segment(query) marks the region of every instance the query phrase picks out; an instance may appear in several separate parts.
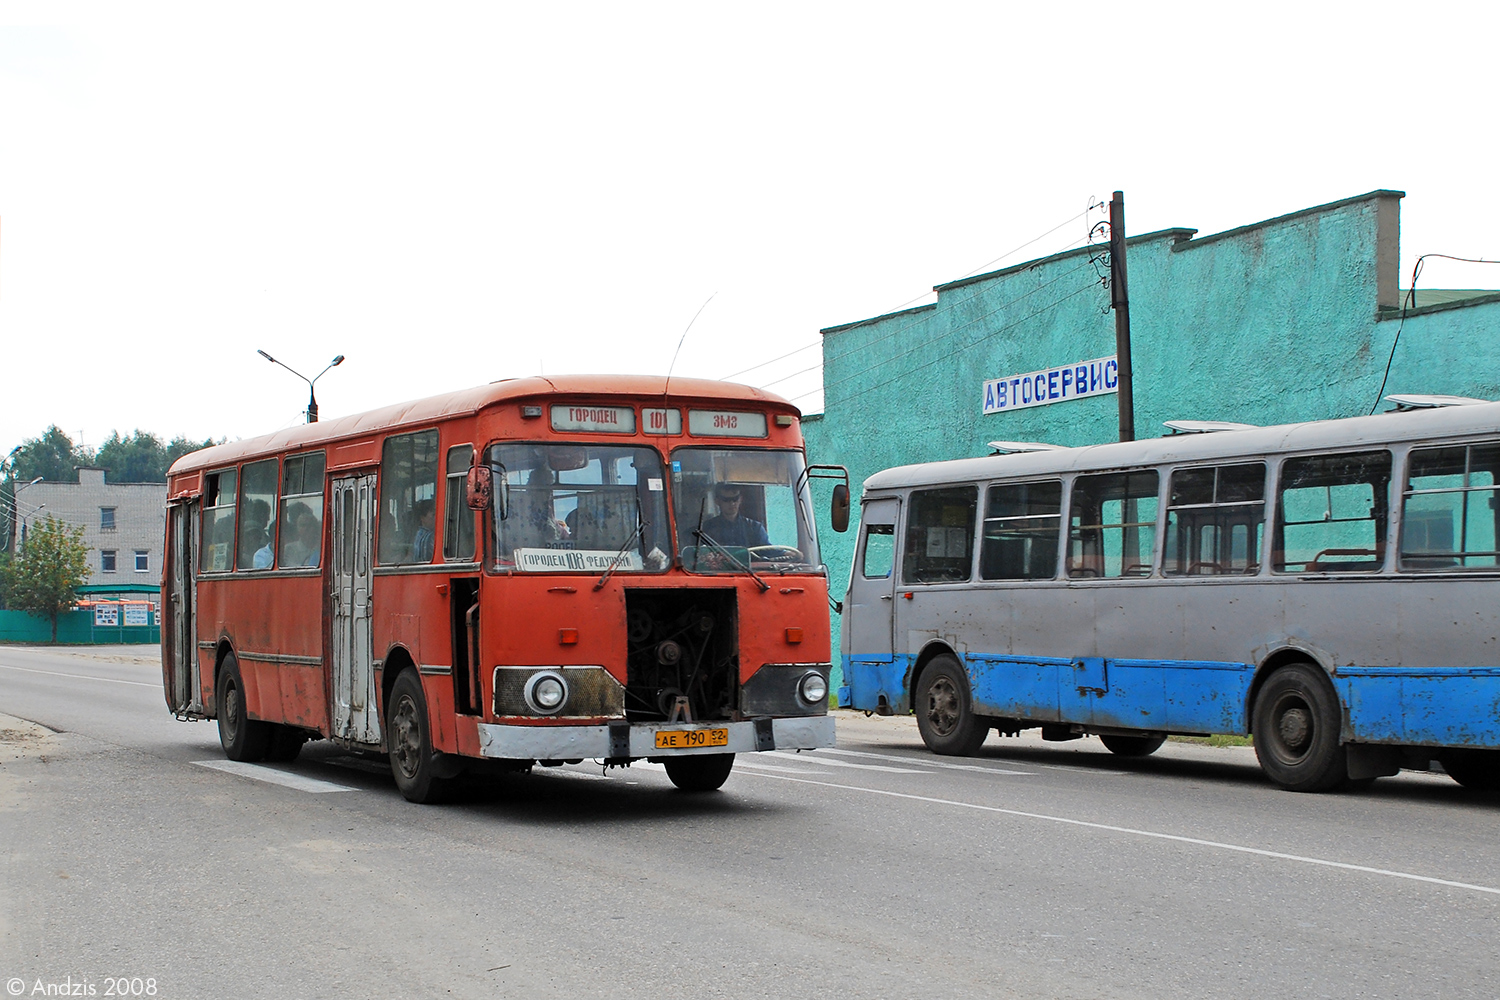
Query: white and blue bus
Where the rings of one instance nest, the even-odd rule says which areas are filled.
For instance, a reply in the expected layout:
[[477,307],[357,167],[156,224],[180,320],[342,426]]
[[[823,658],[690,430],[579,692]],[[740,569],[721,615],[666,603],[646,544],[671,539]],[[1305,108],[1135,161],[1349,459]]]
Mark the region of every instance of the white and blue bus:
[[889,714],[915,713],[924,742],[936,753],[973,755],[992,729],[1008,735],[1039,726],[1044,740],[1095,736],[1117,755],[1149,755],[1170,735],[1250,734],[1266,775],[1288,790],[1325,790],[1437,761],[1465,787],[1500,789],[1500,403],[1413,396],[1381,415],[1259,428],[1206,424],[1164,438],[1075,448],[1020,446],[986,457],[899,467],[878,473],[863,484],[862,520],[843,617],[843,706]]

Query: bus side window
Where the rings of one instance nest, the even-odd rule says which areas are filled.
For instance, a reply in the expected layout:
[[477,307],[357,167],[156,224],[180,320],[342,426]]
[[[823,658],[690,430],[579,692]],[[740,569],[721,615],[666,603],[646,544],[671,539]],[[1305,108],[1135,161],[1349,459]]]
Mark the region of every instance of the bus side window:
[[279,568],[315,567],[319,565],[322,546],[323,492],[326,464],[325,455],[322,451],[288,457],[283,464],[279,537]]
[[200,572],[222,572],[232,569],[235,529],[237,472],[233,468],[206,476],[202,516],[200,563]]
[[975,516],[977,509],[977,486],[913,491],[902,559],[904,583],[962,582],[971,577]]
[[379,483],[378,561],[382,565],[426,562],[431,561],[439,456],[438,430],[430,430],[387,438],[384,444]]
[[1068,576],[1075,578],[1149,577],[1152,568],[1158,499],[1158,472],[1150,471],[1079,476],[1073,483],[1070,510],[1071,529],[1068,562]]
[[1383,566],[1393,456],[1389,451],[1372,452],[1287,459],[1282,466],[1272,568],[1279,572],[1376,572]]
[[474,522],[475,514],[465,504],[466,477],[472,463],[473,449],[472,445],[461,445],[449,449],[446,462],[445,521],[443,555],[445,560],[470,560],[474,557],[475,547]]
[[861,573],[867,579],[890,578],[894,562],[894,524],[870,524],[866,526],[866,534],[863,551],[861,555]]
[[1170,480],[1163,574],[1177,576],[1254,575],[1259,569],[1264,516],[1265,462],[1229,466],[1175,470]]
[[1407,487],[1403,495],[1400,556],[1401,569],[1434,570],[1464,568],[1491,569],[1500,564],[1497,540],[1497,475],[1500,471],[1500,445],[1490,444],[1412,450],[1408,462]]
[[240,505],[241,517],[238,548],[237,568],[243,570],[259,570],[272,568],[274,561],[274,536],[277,495],[278,462],[275,458],[245,465],[242,472]]
[[986,580],[1051,579],[1056,576],[1060,529],[1062,481],[996,485],[989,487],[981,553],[981,578]]

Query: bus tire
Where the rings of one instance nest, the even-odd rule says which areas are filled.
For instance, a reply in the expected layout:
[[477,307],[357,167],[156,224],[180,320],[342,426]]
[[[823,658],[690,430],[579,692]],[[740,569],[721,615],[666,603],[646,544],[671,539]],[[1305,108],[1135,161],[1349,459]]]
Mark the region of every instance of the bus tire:
[[715,754],[669,757],[663,761],[669,779],[680,791],[697,793],[717,790],[724,784],[731,772],[735,756],[732,752]]
[[1445,772],[1463,787],[1472,791],[1485,792],[1500,791],[1500,751],[1480,749],[1453,749],[1440,752],[1438,758]]
[[231,652],[226,654],[219,671],[216,699],[218,728],[222,747],[228,759],[240,762],[254,762],[264,759],[269,748],[271,737],[271,724],[249,718],[244,695],[244,686],[235,655]]
[[432,745],[429,718],[424,692],[416,670],[408,666],[396,679],[387,708],[386,738],[393,776],[399,791],[409,802],[428,804],[442,801],[449,789],[449,780],[438,772],[444,770]]
[[919,731],[927,747],[935,753],[943,755],[974,756],[988,735],[990,721],[974,715],[966,673],[957,658],[947,653],[933,658],[923,670],[917,683],[914,703]]
[[1134,736],[1126,735],[1100,735],[1100,739],[1104,746],[1113,754],[1125,757],[1143,757],[1151,755],[1165,743],[1165,737]]
[[1327,791],[1344,784],[1348,777],[1345,747],[1340,743],[1340,708],[1338,698],[1324,671],[1310,663],[1293,663],[1276,670],[1266,681],[1257,696],[1254,709],[1254,748],[1262,769],[1273,782],[1288,790],[1303,792]]
[[265,760],[288,762],[296,759],[308,737],[304,731],[292,726],[273,724]]

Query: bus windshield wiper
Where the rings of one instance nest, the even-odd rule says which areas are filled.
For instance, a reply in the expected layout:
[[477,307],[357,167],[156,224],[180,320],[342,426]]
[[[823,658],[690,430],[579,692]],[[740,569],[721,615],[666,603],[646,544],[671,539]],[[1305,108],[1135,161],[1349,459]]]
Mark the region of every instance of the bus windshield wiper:
[[640,520],[636,529],[613,558],[606,569],[593,587],[594,592],[602,589],[630,548],[643,533],[648,523]]
[[734,553],[707,534],[700,527],[693,532],[700,542],[705,542],[713,549],[720,552],[736,566],[750,575],[763,593],[770,589],[769,585],[748,565],[737,558]]

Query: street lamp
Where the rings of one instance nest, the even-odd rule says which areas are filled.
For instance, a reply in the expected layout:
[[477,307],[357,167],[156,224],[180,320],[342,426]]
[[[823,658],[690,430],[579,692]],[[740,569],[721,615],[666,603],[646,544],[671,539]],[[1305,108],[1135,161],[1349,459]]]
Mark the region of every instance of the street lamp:
[[257,349],[257,353],[269,361],[282,367],[308,382],[310,390],[309,401],[306,413],[307,423],[318,422],[318,406],[315,398],[314,387],[316,381],[331,368],[339,365],[345,360],[344,355],[337,355],[326,368],[311,380],[262,350]]

